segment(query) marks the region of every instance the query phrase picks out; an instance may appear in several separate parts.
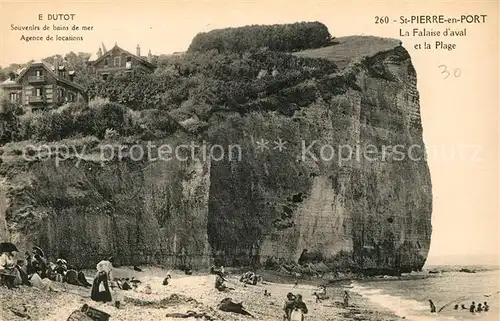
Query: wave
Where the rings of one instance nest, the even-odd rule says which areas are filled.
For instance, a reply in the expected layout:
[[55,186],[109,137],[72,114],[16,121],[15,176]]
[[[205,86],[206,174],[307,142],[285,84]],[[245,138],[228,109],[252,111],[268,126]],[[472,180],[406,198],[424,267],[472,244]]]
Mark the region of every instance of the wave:
[[458,320],[454,317],[435,314],[431,314],[429,305],[419,301],[388,294],[379,289],[370,288],[359,284],[354,281],[351,285],[353,291],[368,299],[372,302],[380,306],[389,310],[399,317],[403,317],[408,320],[423,321],[431,321],[441,320],[445,321]]

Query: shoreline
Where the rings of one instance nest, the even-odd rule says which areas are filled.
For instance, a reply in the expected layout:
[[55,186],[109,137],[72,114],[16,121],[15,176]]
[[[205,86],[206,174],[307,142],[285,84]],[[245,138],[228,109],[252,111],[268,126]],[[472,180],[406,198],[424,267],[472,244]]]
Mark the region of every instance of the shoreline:
[[[387,320],[403,320],[391,312],[369,301],[369,299],[354,292],[350,291],[351,300],[349,306],[344,308],[342,304],[344,290],[350,290],[344,285],[327,287],[328,298],[317,304],[312,293],[318,290],[316,285],[300,283],[294,288],[294,282],[272,282],[264,278],[264,284],[246,285],[238,281],[239,275],[234,273],[228,277],[227,285],[235,289],[229,292],[218,292],[214,287],[215,276],[206,274],[186,275],[179,271],[173,271],[171,283],[167,286],[161,286],[162,277],[167,270],[152,268],[138,273],[130,269],[117,268],[117,275],[128,277],[133,275],[142,282],[137,291],[120,291],[119,295],[123,297],[120,309],[116,309],[112,303],[98,303],[90,300],[90,289],[53,282],[54,287],[60,292],[46,292],[33,288],[23,286],[12,291],[4,287],[0,288],[0,298],[1,314],[8,320],[24,320],[11,312],[10,308],[19,309],[25,306],[32,320],[49,321],[67,320],[71,312],[85,304],[111,314],[112,321],[162,320],[178,320],[180,319],[164,317],[168,312],[184,313],[189,310],[206,313],[216,320],[237,321],[250,319],[249,317],[217,310],[217,305],[223,298],[230,297],[236,302],[242,302],[244,307],[256,317],[252,320],[282,320],[282,307],[287,292],[302,294],[309,310],[306,319],[311,321],[346,320],[366,320],[370,321]],[[152,294],[145,294],[142,288],[147,284],[151,284]],[[268,290],[271,296],[263,296],[264,290]]]
[[[282,320],[282,308],[286,293],[302,294],[309,310],[305,320],[311,321],[346,320],[386,321],[399,321],[404,319],[385,307],[356,292],[352,286],[354,282],[361,284],[365,282],[410,280],[426,278],[435,278],[450,273],[409,275],[397,278],[391,277],[378,277],[346,278],[331,280],[310,277],[306,278],[298,278],[288,275],[281,275],[272,271],[257,271],[264,278],[264,282],[257,285],[245,285],[238,281],[240,274],[231,268],[227,284],[236,290],[229,292],[219,292],[214,289],[215,275],[194,271],[194,275],[185,275],[183,271],[172,270],[172,280],[168,286],[162,286],[162,280],[168,270],[156,267],[144,267],[144,272],[137,272],[128,267],[115,268],[116,277],[134,277],[142,281],[137,291],[119,291],[122,298],[121,309],[116,309],[112,303],[103,304],[90,300],[90,288],[86,288],[53,282],[58,292],[47,292],[34,288],[22,286],[14,291],[8,290],[4,287],[0,287],[0,314],[6,320],[24,320],[11,313],[10,308],[21,309],[24,305],[31,320],[50,321],[66,320],[72,312],[85,304],[110,314],[113,321],[162,320],[180,320],[175,318],[165,318],[166,313],[184,313],[190,310],[210,315],[216,320],[234,321],[249,320],[249,317],[217,310],[217,305],[223,298],[230,297],[236,302],[242,302],[244,307],[255,316],[255,320],[269,321],[274,320]],[[326,285],[328,298],[317,304],[312,293],[318,290],[318,285]],[[351,298],[349,307],[343,307],[343,294],[346,289]],[[151,284],[152,294],[146,294],[143,289],[146,284]],[[85,274],[91,278],[96,272],[92,270],[84,270]],[[263,296],[264,289],[271,293],[270,297]],[[296,279],[300,280],[295,288],[294,284]]]

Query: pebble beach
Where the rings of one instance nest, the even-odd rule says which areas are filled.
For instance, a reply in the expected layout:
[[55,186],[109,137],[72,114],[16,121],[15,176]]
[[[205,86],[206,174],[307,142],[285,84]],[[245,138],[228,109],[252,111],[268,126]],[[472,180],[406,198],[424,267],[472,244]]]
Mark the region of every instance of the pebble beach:
[[[282,320],[284,299],[287,293],[302,294],[309,311],[304,319],[309,321],[348,320],[400,320],[398,317],[371,303],[366,299],[352,292],[350,306],[345,308],[342,304],[342,295],[348,286],[332,286],[327,288],[327,299],[317,304],[312,293],[319,290],[316,285],[299,283],[295,288],[293,283],[270,282],[265,280],[257,285],[245,285],[238,280],[239,275],[229,275],[226,284],[235,289],[228,292],[219,292],[214,287],[215,276],[206,274],[185,275],[184,273],[173,271],[169,286],[163,286],[162,282],[167,270],[155,268],[146,269],[142,272],[136,272],[131,269],[120,268],[115,271],[119,277],[134,277],[142,281],[137,289],[128,291],[114,290],[113,294],[120,299],[121,303],[119,310],[111,303],[100,303],[90,300],[90,289],[54,282],[53,286],[58,292],[41,291],[35,288],[22,286],[11,291],[4,287],[0,288],[0,320],[27,320],[12,312],[12,310],[24,310],[31,320],[50,321],[64,321],[76,310],[85,304],[110,314],[111,321],[164,320],[180,320],[179,318],[167,317],[168,313],[184,313],[191,311],[208,314],[213,320]],[[253,317],[217,310],[217,305],[223,298],[231,297],[234,302],[242,302],[244,307]],[[264,290],[272,295],[264,297]],[[151,288],[151,292],[145,290],[148,284]],[[86,275],[92,275],[90,271]]]

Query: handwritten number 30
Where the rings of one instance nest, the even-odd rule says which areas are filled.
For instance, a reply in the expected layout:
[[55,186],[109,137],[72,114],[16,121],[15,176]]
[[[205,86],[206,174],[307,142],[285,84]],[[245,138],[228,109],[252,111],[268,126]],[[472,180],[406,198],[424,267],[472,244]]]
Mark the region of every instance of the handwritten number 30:
[[[446,65],[440,65],[439,68],[442,68],[442,72],[441,73],[445,75],[444,78],[444,79],[448,78],[451,74],[448,70]],[[461,69],[459,68],[457,68],[453,70],[453,74],[454,78],[456,78],[460,77],[461,73]]]

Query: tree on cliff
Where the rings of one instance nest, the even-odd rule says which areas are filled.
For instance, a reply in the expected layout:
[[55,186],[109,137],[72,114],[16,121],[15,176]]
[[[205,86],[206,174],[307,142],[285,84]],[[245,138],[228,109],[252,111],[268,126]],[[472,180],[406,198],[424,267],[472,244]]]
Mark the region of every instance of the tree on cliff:
[[16,114],[20,112],[20,106],[9,101],[8,97],[3,90],[0,89],[0,144],[2,145],[13,140],[18,136],[19,128],[19,119]]
[[290,52],[321,47],[330,44],[332,37],[325,25],[317,21],[315,22],[299,22],[291,24],[259,25],[254,25],[235,28],[228,28],[213,30],[209,32],[196,34],[187,52],[215,50],[219,52],[242,52],[265,47],[271,50],[276,51]]

